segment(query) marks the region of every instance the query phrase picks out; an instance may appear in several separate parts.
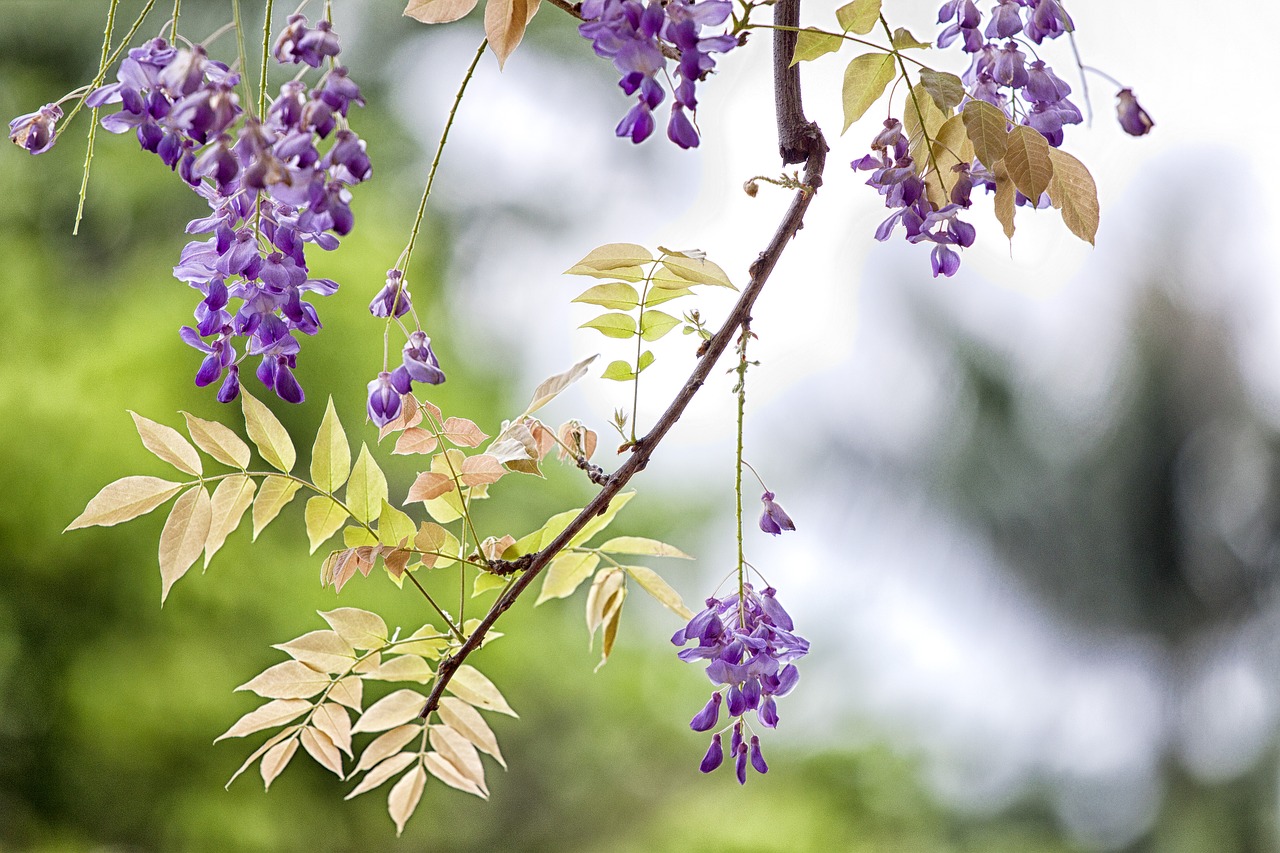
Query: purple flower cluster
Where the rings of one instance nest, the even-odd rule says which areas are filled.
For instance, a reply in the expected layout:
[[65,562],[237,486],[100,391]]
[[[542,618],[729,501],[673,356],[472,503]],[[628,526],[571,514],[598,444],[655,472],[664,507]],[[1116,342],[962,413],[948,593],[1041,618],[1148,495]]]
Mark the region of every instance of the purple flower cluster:
[[585,0],[582,5],[582,16],[586,22],[579,27],[580,34],[592,40],[594,49],[599,56],[610,59],[622,77],[618,84],[628,96],[636,95],[637,101],[615,130],[619,137],[630,137],[634,143],[640,143],[651,135],[656,126],[653,111],[666,97],[657,75],[666,71],[666,51],[678,54],[674,99],[667,127],[668,138],[683,149],[699,146],[698,132],[686,112],[696,113],[695,85],[709,75],[716,64],[711,52],[725,53],[737,45],[736,37],[725,35],[701,37],[701,28],[722,24],[729,16],[732,8],[729,0],[669,0],[665,3],[660,0]]
[[[709,731],[718,725],[721,706],[726,705],[733,729],[729,756],[734,760],[739,783],[745,783],[748,752],[752,766],[760,773],[768,772],[756,735],[744,740],[745,714],[754,710],[759,724],[772,729],[779,723],[775,699],[789,693],[800,679],[794,661],[808,653],[809,641],[793,633],[793,621],[777,600],[772,586],[757,594],[750,584],[744,584],[742,599],[736,593],[724,599],[708,598],[705,608],[671,638],[678,647],[695,640],[698,645],[681,651],[678,657],[687,662],[707,660],[706,675],[718,687],[704,708],[691,720],[690,727],[696,731]],[[716,733],[700,767],[704,773],[716,769],[724,760],[721,731]]]
[[953,276],[960,266],[960,257],[955,248],[967,248],[973,244],[976,234],[974,227],[958,218],[960,211],[969,207],[973,178],[966,163],[952,173],[949,203],[939,208],[929,199],[923,179],[917,172],[901,122],[895,118],[889,118],[872,142],[872,153],[852,163],[853,169],[871,171],[871,177],[867,182],[885,198],[885,206],[895,210],[876,230],[875,236],[878,241],[886,241],[900,223],[904,226],[907,240],[912,243],[931,242],[933,246],[931,257],[933,276]]
[[[293,374],[300,346],[294,334],[314,335],[322,324],[304,294],[330,295],[338,289],[335,281],[310,277],[304,250],[308,242],[330,251],[353,227],[349,187],[371,177],[371,165],[362,140],[345,125],[351,104],[363,105],[359,90],[342,67],[332,67],[310,92],[299,79],[286,83],[263,117],[245,117],[235,90],[240,77],[209,57],[201,46],[180,50],[158,38],[130,51],[119,70],[118,82],[96,89],[85,101],[92,108],[119,102],[121,111],[103,117],[102,126],[113,134],[133,130],[143,149],[154,153],[207,201],[213,213],[188,224],[187,233],[213,235],[185,246],[173,274],[202,294],[193,325],[181,328],[180,337],[205,356],[194,380],[201,388],[221,380],[217,399],[226,403],[239,395],[239,363],[250,355],[260,359],[255,375],[282,399],[297,404],[305,395]],[[274,46],[278,62],[316,66],[339,53],[338,40],[326,20],[309,29],[304,17],[294,15]],[[332,136],[332,143],[323,154],[317,145]],[[245,338],[243,355],[236,350],[236,338]]]

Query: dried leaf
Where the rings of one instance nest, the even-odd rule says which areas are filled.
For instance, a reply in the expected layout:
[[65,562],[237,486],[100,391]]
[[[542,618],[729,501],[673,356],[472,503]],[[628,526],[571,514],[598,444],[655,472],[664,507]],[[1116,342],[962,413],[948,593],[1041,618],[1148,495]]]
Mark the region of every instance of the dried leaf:
[[404,455],[415,454],[427,454],[432,452],[437,448],[439,440],[435,434],[419,427],[413,427],[405,430],[398,438],[392,454]]
[[[414,762],[418,757],[417,753],[401,752],[387,758],[370,770],[361,781],[344,799],[349,800],[361,794],[374,789],[380,786]],[[415,726],[406,728],[419,728]]]
[[490,680],[472,666],[463,663],[455,672],[446,689],[451,693],[477,707],[506,714],[515,717],[519,717],[510,707],[496,687]]
[[1053,176],[1053,162],[1050,156],[1050,147],[1045,137],[1033,128],[1025,125],[1016,125],[1009,134],[1005,162],[1010,177],[1019,191],[1034,204],[1048,188]]
[[440,701],[437,712],[442,722],[461,734],[477,748],[490,755],[504,767],[508,766],[501,754],[496,737],[481,714],[473,707],[462,700],[452,697],[443,697]]
[[344,607],[319,613],[340,637],[356,649],[370,650],[380,648],[387,643],[388,629],[384,620],[377,614],[357,608]]
[[223,424],[202,419],[183,411],[189,433],[194,443],[217,461],[230,467],[245,469],[249,464],[252,455],[249,446],[233,431]]
[[107,485],[91,499],[83,512],[65,528],[63,532],[92,526],[113,526],[148,513],[167,501],[184,488],[183,484],[148,476],[129,476],[117,480]]
[[402,725],[417,718],[426,702],[425,697],[413,690],[403,689],[394,692],[376,702],[367,709],[353,727],[353,733],[382,731]]
[[199,557],[204,548],[209,532],[212,517],[211,500],[203,486],[197,485],[180,496],[175,502],[162,530],[159,542],[159,561],[162,580],[162,604],[173,584],[185,574]]
[[283,699],[304,699],[314,696],[324,690],[330,682],[328,676],[315,670],[296,660],[290,660],[272,666],[251,680],[235,688],[236,691],[249,690],[264,698]]
[[463,776],[471,781],[486,795],[488,794],[483,765],[474,745],[462,734],[446,726],[440,725],[433,725],[428,727],[429,742],[434,750],[452,764]]
[[424,765],[431,774],[446,784],[459,790],[487,799],[486,793],[482,790],[458,768],[445,757],[436,752],[429,752],[423,758]]
[[333,702],[327,702],[318,706],[312,718],[312,723],[317,730],[327,735],[334,746],[351,757],[351,723],[347,709]]
[[351,466],[351,455],[345,432],[339,420],[331,397],[330,397],[313,446],[310,468],[313,483],[321,489],[333,493],[346,482]]
[[644,590],[666,607],[687,621],[693,618],[694,614],[683,602],[681,597],[667,582],[651,569],[640,566],[626,566],[626,570]]
[[622,588],[614,598],[612,606],[606,611],[603,622],[602,641],[602,654],[601,659],[594,669],[597,671],[606,664],[614,645],[619,627],[622,610],[622,605],[626,596],[626,589]]
[[249,476],[241,474],[228,477],[220,482],[213,493],[211,501],[211,523],[205,546],[205,555],[204,566],[207,568],[212,557],[222,546],[227,538],[238,526],[245,512],[253,502],[256,486]]
[[334,630],[317,630],[305,634],[289,642],[272,646],[274,648],[285,652],[295,659],[320,672],[335,674],[346,673],[355,662],[355,652],[351,645]]
[[484,15],[484,26],[487,38],[501,68],[522,39],[528,24],[538,9],[539,0],[487,0]]
[[341,504],[331,497],[318,495],[308,499],[305,511],[306,530],[310,544],[310,553],[314,553],[321,544],[335,534],[347,520],[348,514]]
[[269,702],[245,714],[225,732],[214,740],[215,743],[226,738],[241,737],[290,722],[311,708],[311,703],[303,699],[278,699]]
[[286,473],[291,470],[296,460],[296,452],[287,431],[269,408],[246,392],[242,390],[241,397],[247,432],[250,439],[257,447],[262,458],[271,465]]
[[867,111],[884,93],[889,84],[896,78],[898,71],[892,54],[882,53],[868,53],[855,58],[850,62],[845,71],[842,94],[844,110],[844,123],[843,132],[864,115]]
[[403,776],[391,789],[388,799],[388,811],[397,828],[397,836],[400,836],[407,821],[415,810],[420,800],[425,783],[426,775],[421,765],[418,765]]
[[388,498],[387,482],[384,474],[374,461],[366,444],[362,444],[361,451],[346,487],[346,504],[352,515],[360,522],[371,523],[380,514],[382,502]]
[[403,14],[426,24],[453,22],[464,17],[472,11],[477,4],[478,0],[410,0]]
[[470,447],[476,447],[489,437],[473,422],[463,418],[451,417],[446,419],[442,427],[441,433],[444,438],[456,445]]
[[280,512],[292,499],[301,487],[301,483],[284,477],[273,475],[265,478],[258,492],[253,509],[253,537],[255,541],[260,533]]
[[586,606],[586,622],[589,633],[593,635],[602,623],[612,601],[623,588],[624,574],[620,569],[602,570],[597,574],[589,591]]
[[1086,166],[1075,157],[1057,148],[1050,148],[1050,157],[1053,163],[1053,178],[1048,191],[1053,205],[1060,209],[1063,221],[1076,236],[1092,245],[1100,222],[1100,210],[1096,185]]
[[583,581],[589,578],[601,560],[599,554],[589,552],[562,552],[552,559],[544,574],[544,582],[535,606],[551,599],[565,598],[573,593]]
[[141,416],[131,410],[130,412],[140,437],[145,448],[159,458],[183,472],[197,476],[202,475],[202,467],[199,455],[196,450],[177,430]]
[[264,782],[264,786],[268,791],[272,781],[284,770],[296,752],[298,745],[298,739],[291,738],[274,746],[264,755],[260,767],[260,772]]
[[364,675],[365,679],[392,682],[403,682],[410,681],[424,684],[430,681],[435,674],[425,660],[417,655],[409,654],[385,659],[377,669]]
[[316,762],[333,772],[340,778],[344,777],[341,754],[327,734],[311,727],[303,727],[300,737],[303,746]]
[[364,750],[360,759],[351,775],[372,768],[398,752],[408,743],[421,733],[423,725],[419,723],[400,726],[384,733],[372,741]]

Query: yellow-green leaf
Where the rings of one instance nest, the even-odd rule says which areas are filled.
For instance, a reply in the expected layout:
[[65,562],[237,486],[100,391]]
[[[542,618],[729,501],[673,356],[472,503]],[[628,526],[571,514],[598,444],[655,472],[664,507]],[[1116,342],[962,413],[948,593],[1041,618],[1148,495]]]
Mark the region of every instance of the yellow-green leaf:
[[[621,493],[613,497],[607,509],[601,514],[596,516],[588,522],[584,526],[568,543],[569,547],[576,547],[587,541],[597,533],[604,529],[615,519],[617,515],[635,495],[635,491]],[[544,544],[543,548],[552,540],[548,539]]]
[[253,502],[256,487],[252,479],[243,473],[223,479],[215,489],[211,501],[211,523],[205,546],[205,555],[204,566],[207,568],[212,557],[222,546],[227,538],[238,526],[244,513]]
[[296,452],[287,431],[268,407],[242,389],[241,395],[242,405],[248,436],[257,447],[262,458],[271,465],[286,473],[290,472],[296,460]]
[[253,537],[255,541],[262,529],[273,520],[290,501],[301,487],[301,483],[282,476],[271,475],[265,478],[258,492],[253,509]]
[[65,528],[64,532],[91,526],[112,526],[146,514],[167,501],[183,489],[185,485],[149,476],[129,476],[115,481],[104,487],[89,502],[84,511]]
[[949,193],[954,186],[958,175],[952,170],[955,165],[972,163],[974,156],[973,147],[968,138],[962,116],[956,115],[946,120],[938,130],[934,138],[933,155],[925,181],[928,198],[938,210],[950,203]]
[[162,580],[162,604],[173,584],[184,575],[199,557],[207,541],[212,515],[210,497],[202,485],[197,485],[180,496],[175,502],[162,530],[159,542],[159,561]]
[[878,22],[881,11],[881,0],[855,0],[837,9],[836,16],[844,32],[852,32],[859,35],[866,35],[873,29]]
[[961,113],[969,138],[972,142],[977,159],[989,169],[993,169],[996,162],[1004,158],[1008,144],[1008,119],[1000,109],[985,101],[974,99],[967,103]]
[[1009,175],[1017,188],[1034,205],[1048,188],[1053,176],[1053,162],[1050,156],[1050,147],[1044,136],[1029,126],[1017,124],[1009,134],[1005,161]]
[[627,243],[613,243],[599,246],[564,273],[575,275],[587,275],[598,278],[610,277],[613,270],[639,271],[639,267],[654,260],[652,253],[643,246]]
[[345,483],[350,472],[351,462],[351,455],[345,432],[339,420],[331,397],[330,397],[313,446],[310,469],[313,482],[318,488],[333,493]]
[[630,381],[635,378],[636,374],[633,370],[629,362],[621,360],[615,360],[609,364],[601,375],[601,378],[619,381]]
[[595,329],[608,337],[623,339],[633,337],[636,333],[636,323],[634,318],[629,315],[615,312],[604,314],[585,323],[578,328],[590,328]]
[[878,53],[868,53],[855,58],[850,62],[845,71],[842,96],[844,109],[844,123],[843,132],[864,115],[867,111],[884,93],[898,73],[892,54]]
[[145,448],[159,458],[183,472],[197,476],[201,475],[202,467],[199,455],[196,450],[177,430],[129,411]]
[[911,32],[904,28],[899,27],[894,30],[892,34],[891,43],[895,49],[902,50],[918,48],[930,48],[932,43],[919,41]]
[[340,529],[349,515],[336,500],[327,496],[313,496],[307,502],[305,512],[306,529],[310,544],[310,553],[314,553],[320,545]]
[[600,556],[592,552],[562,552],[551,560],[544,574],[544,582],[535,606],[554,598],[564,598],[570,595],[590,576],[600,562]]
[[640,566],[625,566],[626,570],[635,581],[648,593],[662,604],[685,620],[692,619],[694,614],[683,602],[681,597],[664,579],[651,569]]
[[473,584],[472,598],[477,597],[485,593],[504,588],[509,580],[505,577],[496,575],[486,572],[481,572],[476,578]]
[[689,283],[712,285],[737,290],[721,267],[703,257],[692,257],[669,254],[664,257],[661,265],[664,270],[674,275],[676,280],[655,276],[653,282],[660,288],[685,289]]
[[607,553],[664,557],[687,559],[693,558],[671,545],[657,540],[641,537],[624,536],[611,539],[599,546],[599,550]]
[[635,288],[628,284],[621,282],[610,282],[603,284],[596,285],[585,291],[572,301],[597,305],[609,309],[625,311],[636,308],[639,303],[639,295]]
[[407,514],[393,507],[384,499],[378,521],[378,535],[380,543],[388,546],[397,547],[406,542],[413,543],[417,529],[417,525]]
[[797,36],[795,50],[790,64],[794,66],[800,62],[813,60],[828,53],[837,52],[841,47],[844,40],[838,35],[826,32],[816,28],[810,27],[798,31]]
[[362,444],[361,450],[346,487],[346,503],[353,516],[360,522],[370,523],[379,515],[383,501],[387,499],[389,493],[385,476],[373,459],[366,444]]
[[673,328],[680,324],[680,320],[670,315],[660,311],[650,309],[645,311],[641,314],[640,325],[640,335],[646,341],[654,341],[660,339]]
[[946,72],[936,72],[930,69],[921,69],[920,74],[920,83],[940,110],[947,111],[957,106],[964,98],[966,91],[963,81],[956,75]]
[[1057,148],[1050,148],[1050,155],[1054,165],[1053,176],[1048,192],[1054,207],[1059,208],[1064,222],[1073,234],[1092,245],[1099,225],[1100,211],[1096,185],[1086,166],[1075,157]]
[[230,467],[245,469],[249,464],[252,455],[249,446],[233,431],[221,423],[204,420],[184,411],[183,415],[193,442],[217,461]]
[[910,153],[918,173],[922,173],[929,164],[929,149],[926,143],[926,136],[931,140],[936,137],[939,129],[950,116],[950,111],[940,110],[921,83],[917,83],[911,90],[904,102],[903,126],[906,136],[911,140]]

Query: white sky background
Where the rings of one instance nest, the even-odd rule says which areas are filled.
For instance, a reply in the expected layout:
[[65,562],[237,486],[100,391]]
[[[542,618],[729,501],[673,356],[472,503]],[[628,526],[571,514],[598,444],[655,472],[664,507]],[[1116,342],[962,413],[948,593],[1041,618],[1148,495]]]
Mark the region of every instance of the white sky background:
[[[906,748],[923,754],[938,790],[959,804],[994,809],[1036,782],[1051,782],[1064,824],[1102,846],[1124,843],[1146,828],[1159,801],[1155,761],[1170,742],[1206,777],[1227,777],[1247,767],[1275,720],[1276,688],[1272,667],[1206,639],[1191,695],[1172,711],[1164,694],[1171,664],[1143,637],[1087,635],[1059,622],[1015,576],[997,566],[988,544],[899,483],[874,481],[834,496],[812,485],[831,473],[796,470],[792,445],[810,434],[843,433],[895,455],[927,450],[952,402],[947,371],[911,339],[922,332],[905,318],[907,300],[929,303],[1013,358],[1021,381],[1051,397],[1060,416],[1084,439],[1104,428],[1125,350],[1135,246],[1152,245],[1151,200],[1219,215],[1236,235],[1211,255],[1195,256],[1194,276],[1219,285],[1198,298],[1235,308],[1250,392],[1280,422],[1280,289],[1274,261],[1280,176],[1269,153],[1280,123],[1264,94],[1273,69],[1263,57],[1280,26],[1280,7],[1264,3],[1074,0],[1070,5],[1085,60],[1131,85],[1157,124],[1149,137],[1131,139],[1114,122],[1114,85],[1091,78],[1094,127],[1068,127],[1066,145],[1097,178],[1103,214],[1095,250],[1070,236],[1054,211],[1020,212],[1012,256],[984,197],[975,203],[978,238],[954,279],[931,280],[927,247],[871,239],[887,210],[847,163],[865,153],[884,113],[880,105],[842,137],[839,83],[850,49],[803,67],[805,106],[832,143],[824,188],[757,305],[753,353],[764,365],[750,374],[748,454],[800,528],[776,541],[753,535],[748,548],[814,644],[801,689],[783,703],[779,738],[850,741],[888,726]],[[738,281],[772,231],[791,194],[766,186],[751,200],[740,187],[753,174],[778,174],[768,40],[762,31],[748,49],[723,57],[718,74],[699,88],[702,149],[682,153],[659,132],[641,147],[615,138],[611,130],[629,106],[608,63],[572,64],[522,47],[500,75],[491,56],[483,61],[455,124],[432,206],[468,212],[455,262],[454,329],[494,336],[493,369],[520,372],[529,386],[592,352],[625,359],[629,345],[575,327],[594,314],[568,300],[594,282],[559,275],[594,245],[615,241],[703,249]],[[646,483],[732,502],[732,415],[728,378],[711,381],[644,475]],[[475,20],[435,30],[393,62],[405,124],[423,139],[425,164],[479,35]],[[691,367],[689,339],[675,334],[657,345],[658,363],[643,376],[641,425],[649,425]],[[563,410],[589,413],[608,447],[605,421],[615,406],[630,406],[629,387],[589,380],[569,395]],[[696,602],[732,559],[729,515],[702,543],[701,579],[676,585]],[[937,2],[889,1],[885,15],[927,41],[935,36]],[[1044,46],[1043,56],[1082,97],[1066,40]],[[805,0],[803,24],[831,25],[836,2]],[[724,316],[731,296],[715,294],[696,303],[711,321]],[[1171,195],[1198,182],[1221,185],[1201,198]],[[359,38],[358,27],[339,18],[339,31]],[[548,5],[535,28],[562,14]],[[962,71],[956,55],[938,67]]]

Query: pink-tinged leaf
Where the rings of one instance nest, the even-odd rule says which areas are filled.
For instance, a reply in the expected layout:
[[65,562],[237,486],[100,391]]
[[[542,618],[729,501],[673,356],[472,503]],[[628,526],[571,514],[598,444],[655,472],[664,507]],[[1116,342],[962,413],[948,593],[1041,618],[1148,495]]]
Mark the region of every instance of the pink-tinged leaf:
[[316,729],[328,736],[333,745],[352,758],[351,739],[352,735],[350,717],[347,709],[333,702],[326,702],[318,706],[312,718],[312,723]]
[[536,444],[537,450],[537,459],[542,460],[556,445],[555,434],[545,425],[533,418],[530,429]]
[[446,689],[462,700],[480,708],[518,717],[492,682],[472,666],[463,663],[455,672]]
[[387,659],[374,671],[365,674],[365,679],[392,682],[400,682],[411,681],[424,684],[430,681],[434,676],[434,672],[423,658],[416,655],[402,655]]
[[140,437],[145,448],[159,458],[185,473],[199,476],[203,473],[199,455],[196,450],[177,430],[144,417],[130,411]]
[[444,438],[456,445],[470,447],[477,447],[489,437],[473,422],[463,418],[451,417],[445,420],[441,431]]
[[246,392],[242,391],[241,398],[248,436],[257,447],[262,458],[271,465],[286,473],[290,472],[296,460],[296,452],[287,431],[268,407]]
[[272,475],[263,480],[253,507],[253,541],[260,533],[280,512],[292,499],[301,487],[301,483],[284,477]]
[[423,726],[420,722],[401,726],[386,732],[375,739],[365,748],[359,761],[353,770],[351,775],[371,768],[398,752],[407,744],[422,733]]
[[388,811],[397,828],[397,836],[400,836],[407,821],[415,810],[420,800],[426,780],[426,775],[420,764],[408,772],[392,787],[388,799]]
[[227,538],[238,526],[245,512],[253,502],[256,486],[249,476],[241,474],[229,477],[221,481],[216,488],[211,499],[211,508],[212,516],[208,537],[205,544],[205,556],[204,565],[206,569],[212,557],[222,546]]
[[187,424],[188,432],[196,446],[203,450],[218,462],[233,468],[246,469],[251,459],[250,447],[231,429],[220,423],[202,419],[182,411]]
[[516,540],[510,534],[506,534],[500,539],[491,536],[485,539],[481,544],[481,552],[488,560],[496,560],[503,559],[509,549],[510,549],[516,544]]
[[366,578],[374,565],[376,556],[372,547],[362,546],[342,552],[335,563],[334,587],[335,592],[339,592],[358,570]]
[[337,681],[330,690],[329,698],[359,713],[362,709],[362,703],[363,681],[357,676],[350,676]]
[[416,719],[426,703],[425,697],[416,691],[403,689],[392,693],[370,706],[353,727],[353,733],[382,731],[402,725]]
[[200,556],[208,537],[212,516],[210,497],[203,486],[197,485],[182,495],[176,500],[161,532],[158,551],[162,585],[162,604],[166,598],[173,584],[185,574]]
[[393,776],[405,769],[419,757],[416,753],[402,752],[389,757],[370,770],[361,781],[344,799],[348,800],[381,786]]
[[346,673],[355,662],[355,653],[351,645],[333,630],[317,630],[305,634],[286,643],[276,645],[272,647],[285,652],[295,659],[318,671],[335,674]]
[[273,666],[264,671],[250,681],[235,688],[236,691],[249,690],[264,698],[295,699],[304,699],[314,696],[324,690],[330,681],[328,676],[315,670],[296,660],[289,660]]
[[485,781],[484,767],[474,745],[460,733],[446,726],[434,725],[429,727],[429,741],[433,749],[446,759],[487,797],[488,791]]
[[411,551],[404,549],[392,549],[384,548],[382,553],[386,570],[393,578],[399,580],[407,569],[408,564],[413,555]]
[[404,503],[419,501],[424,502],[441,496],[455,489],[455,483],[452,477],[446,474],[428,471],[419,474],[415,482],[410,488]]
[[233,737],[241,737],[290,722],[295,719],[311,707],[311,703],[303,699],[278,699],[269,702],[245,714],[225,732],[217,738],[214,742]]
[[416,426],[422,422],[423,415],[418,402],[412,394],[402,395],[402,405],[400,413],[397,417],[379,429],[379,442],[393,432],[399,431]]
[[434,451],[438,447],[439,441],[435,434],[425,429],[414,427],[405,430],[398,438],[392,454],[404,455],[415,454],[428,454]]
[[434,776],[446,784],[459,790],[487,799],[487,794],[450,761],[438,752],[429,752],[423,758],[423,762],[427,770]]
[[316,762],[337,775],[340,779],[344,777],[341,754],[326,733],[306,726],[302,731],[300,737],[303,746]]
[[479,454],[465,459],[461,465],[460,478],[463,484],[469,486],[478,486],[496,482],[504,476],[507,472],[497,458],[488,454]]
[[110,483],[91,499],[83,512],[65,528],[63,532],[92,526],[113,526],[150,512],[170,499],[184,488],[183,484],[148,476],[128,476]]
[[527,25],[538,9],[539,0],[487,0],[484,17],[484,25],[487,38],[501,68],[523,38]]
[[388,635],[388,628],[382,617],[365,610],[349,607],[344,607],[318,613],[340,637],[356,649],[370,650],[380,648],[387,643]]
[[310,470],[314,484],[325,491],[333,493],[345,483],[351,469],[351,454],[346,435],[330,397],[313,446]]
[[477,4],[477,0],[410,0],[403,14],[424,23],[430,24],[451,22],[461,19],[471,12]]
[[291,738],[283,742],[277,744],[264,755],[260,766],[260,770],[264,783],[264,787],[269,790],[270,785],[286,767],[296,752],[298,745],[298,739]]
[[443,697],[440,701],[437,711],[442,722],[462,735],[478,749],[492,756],[503,768],[507,766],[501,754],[496,737],[480,713],[468,703],[453,697]]
[[332,554],[332,565],[327,559],[322,571],[322,587],[326,585],[326,581],[334,586],[335,593],[340,593],[345,584],[353,577],[356,571],[358,563],[354,547]]
[[278,733],[269,739],[254,751],[242,764],[225,785],[223,789],[229,789],[232,782],[268,751],[286,738],[291,736],[300,729],[300,726],[292,726]]

